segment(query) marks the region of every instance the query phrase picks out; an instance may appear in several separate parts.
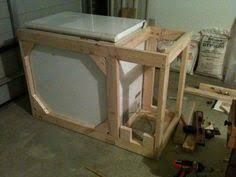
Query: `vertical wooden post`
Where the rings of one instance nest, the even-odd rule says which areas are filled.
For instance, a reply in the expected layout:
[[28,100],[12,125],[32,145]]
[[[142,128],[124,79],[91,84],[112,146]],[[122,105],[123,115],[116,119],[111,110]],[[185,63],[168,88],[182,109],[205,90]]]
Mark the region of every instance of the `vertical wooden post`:
[[[146,110],[151,111],[151,107],[153,102],[154,82],[155,72],[155,67],[152,67],[144,66],[144,74],[143,95],[142,104],[142,108]],[[146,46],[146,50],[149,51],[156,51],[157,45],[157,40],[154,38],[149,38],[147,41]]]
[[167,96],[168,89],[169,77],[170,67],[168,63],[165,67],[160,68],[159,82],[158,89],[158,102],[157,113],[158,113],[157,117],[155,133],[155,150],[157,150],[157,148],[161,146],[162,141],[163,137],[163,128],[165,117],[166,108]]
[[177,94],[176,109],[176,116],[179,117],[181,116],[182,112],[183,101],[184,93],[185,83],[186,77],[187,63],[189,56],[188,50],[189,48],[188,46],[183,50],[182,54],[181,58],[182,56],[180,71],[179,77],[178,90]]
[[38,117],[36,115],[34,104],[35,105],[33,100],[33,96],[35,93],[35,89],[33,80],[32,75],[30,60],[30,58],[29,56],[34,46],[34,44],[30,42],[21,41],[19,42],[21,51],[21,56],[23,64],[24,71],[27,84],[27,86],[29,94],[29,98],[31,103],[31,107],[32,113],[34,117]]
[[109,129],[110,135],[114,137],[116,140],[119,136],[119,129],[121,122],[120,111],[119,106],[120,102],[119,77],[119,61],[114,58],[107,58],[106,62],[107,76],[107,101],[108,113]]

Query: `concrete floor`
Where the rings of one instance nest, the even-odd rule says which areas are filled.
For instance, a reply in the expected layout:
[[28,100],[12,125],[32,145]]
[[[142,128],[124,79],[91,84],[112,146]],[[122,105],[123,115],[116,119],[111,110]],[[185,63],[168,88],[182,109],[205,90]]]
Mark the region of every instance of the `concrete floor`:
[[[91,172],[88,168],[96,170],[104,177],[173,177],[177,171],[173,166],[173,159],[184,159],[201,161],[207,168],[205,172],[199,175],[199,177],[223,177],[227,162],[224,161],[229,157],[229,152],[226,148],[226,129],[223,125],[224,120],[227,119],[227,115],[218,112],[211,109],[212,105],[206,105],[206,99],[190,95],[186,95],[187,100],[195,100],[197,104],[197,110],[203,111],[205,115],[206,121],[213,121],[220,130],[222,135],[210,140],[208,140],[205,147],[198,146],[196,152],[191,154],[183,152],[180,147],[175,145],[170,141],[162,156],[157,160],[151,160],[119,148],[96,140],[88,137],[43,121],[36,120],[30,115],[29,102],[26,96],[20,98],[1,107],[0,108],[0,177],[83,177],[99,177]],[[206,82],[221,85],[221,82],[216,80],[197,76],[188,76],[188,85],[198,85],[199,82]],[[170,86],[170,91],[176,91],[177,82],[177,73],[171,73]],[[189,106],[185,105],[185,110]],[[196,175],[189,175],[190,177]]]

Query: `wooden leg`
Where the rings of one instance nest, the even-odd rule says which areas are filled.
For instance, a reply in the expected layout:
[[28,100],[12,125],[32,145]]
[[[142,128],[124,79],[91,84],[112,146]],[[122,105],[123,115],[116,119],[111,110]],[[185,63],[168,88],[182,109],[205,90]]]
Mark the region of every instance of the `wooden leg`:
[[119,136],[119,129],[121,122],[119,105],[120,103],[119,81],[119,61],[113,58],[109,58],[106,62],[107,74],[107,99],[109,127],[109,131],[111,136],[113,136],[116,140]]
[[178,89],[176,105],[176,116],[180,117],[182,112],[183,101],[185,85],[186,75],[188,56],[189,57],[188,51],[188,47],[186,47],[183,52],[182,55],[182,60],[180,70],[179,81],[178,85]]
[[160,68],[160,75],[158,89],[158,105],[157,109],[158,115],[156,123],[155,136],[155,151],[161,145],[163,136],[163,128],[165,116],[166,108],[167,94],[168,90],[169,74],[170,68],[168,64],[165,68]]
[[[155,67],[149,67],[145,66],[144,69],[144,83],[143,94],[143,98],[142,105],[143,109],[151,111],[151,107],[153,103],[153,99],[154,85],[155,71]],[[146,50],[149,51],[156,51],[157,47],[157,40],[154,38],[149,38],[151,39],[147,40],[146,46]]]
[[146,110],[151,111],[152,102],[153,100],[154,84],[155,68],[156,67],[146,67],[145,65],[144,70],[144,84],[143,93],[142,108]]

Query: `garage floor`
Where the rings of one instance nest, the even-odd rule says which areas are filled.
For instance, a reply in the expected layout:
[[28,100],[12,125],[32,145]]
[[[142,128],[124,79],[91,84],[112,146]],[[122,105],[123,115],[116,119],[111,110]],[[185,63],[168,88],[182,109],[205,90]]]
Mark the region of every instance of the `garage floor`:
[[[226,148],[226,129],[223,125],[224,120],[227,119],[227,115],[218,112],[211,109],[212,105],[206,105],[206,99],[189,95],[185,95],[187,100],[195,100],[197,104],[197,110],[204,111],[206,122],[213,121],[220,130],[222,135],[210,140],[208,140],[205,147],[197,146],[197,151],[191,154],[183,152],[180,147],[175,145],[170,141],[162,156],[156,161],[147,159],[141,156],[119,148],[62,128],[49,123],[37,120],[30,115],[29,102],[26,96],[20,98],[1,107],[0,108],[0,176],[4,177],[96,177],[100,176],[91,172],[89,169],[95,170],[103,177],[173,177],[177,171],[173,167],[173,159],[185,159],[201,161],[207,167],[205,172],[199,175],[199,177],[223,177],[227,164],[227,159],[229,156],[229,152]],[[188,85],[198,85],[199,82],[206,82],[221,85],[219,81],[198,76],[188,76]],[[171,73],[170,86],[170,91],[176,91],[178,73]],[[189,105],[185,105],[186,110]],[[196,175],[189,175],[190,177]]]

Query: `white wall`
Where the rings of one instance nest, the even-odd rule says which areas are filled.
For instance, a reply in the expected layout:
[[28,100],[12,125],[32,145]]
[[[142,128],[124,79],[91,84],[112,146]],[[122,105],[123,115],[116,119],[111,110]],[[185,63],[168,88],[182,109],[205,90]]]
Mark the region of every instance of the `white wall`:
[[156,23],[164,27],[177,29],[184,30],[194,30],[194,31],[205,28],[212,27],[218,27],[223,28],[230,29],[231,26],[236,15],[236,0],[175,0],[177,1],[171,0],[149,0],[149,18],[152,18],[156,20]]
[[[81,0],[10,0],[13,10],[13,14],[16,27],[20,27],[27,21],[34,19],[52,14],[53,14],[64,11],[81,11]],[[8,41],[8,40],[13,38],[13,33],[12,33],[10,17],[9,18],[9,13],[6,0],[0,0],[0,46],[1,46]]]
[[20,27],[26,22],[30,20],[49,15],[64,11],[73,11],[80,12],[82,8],[81,7],[81,0],[11,0],[12,7],[14,8],[15,14],[14,14],[16,18],[15,17],[16,24],[19,28]]
[[0,0],[0,46],[4,45],[4,43],[10,39],[14,38],[13,37],[11,26],[11,23],[8,10],[7,4],[6,0]]

